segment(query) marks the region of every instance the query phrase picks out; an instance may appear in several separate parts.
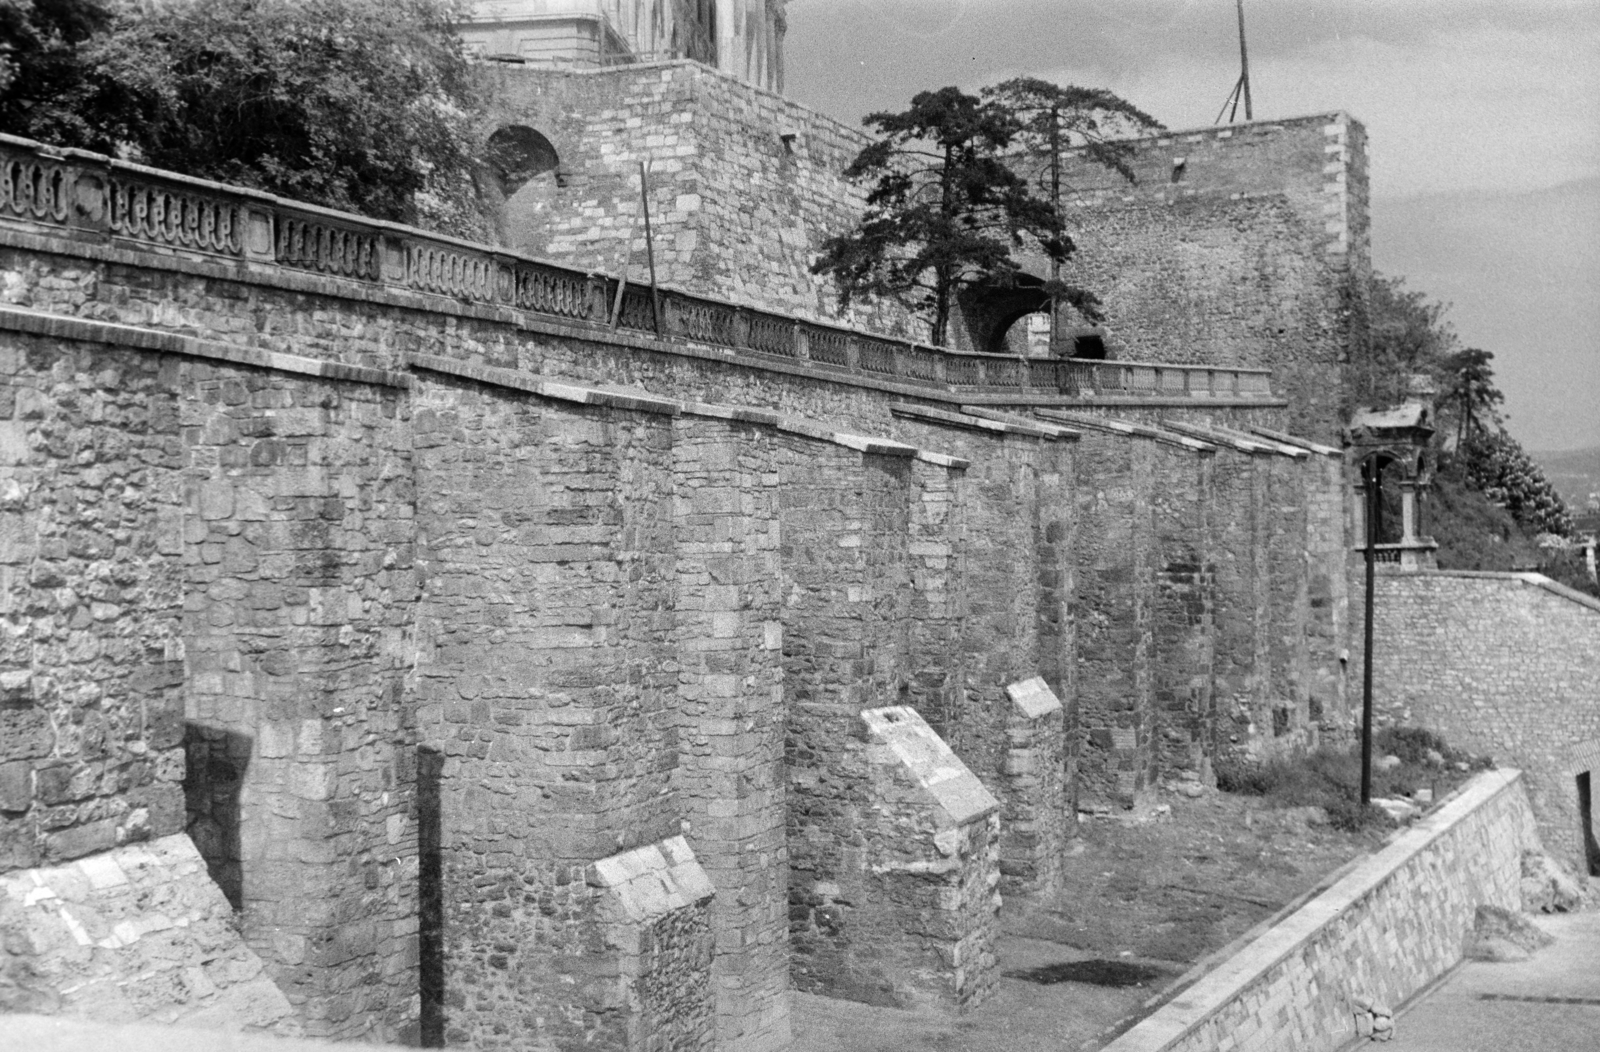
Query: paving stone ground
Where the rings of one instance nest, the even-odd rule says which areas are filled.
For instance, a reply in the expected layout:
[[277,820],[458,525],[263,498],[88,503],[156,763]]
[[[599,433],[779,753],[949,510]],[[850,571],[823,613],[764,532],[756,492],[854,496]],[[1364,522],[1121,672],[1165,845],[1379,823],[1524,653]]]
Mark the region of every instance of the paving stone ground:
[[[1555,938],[1557,942],[1536,952],[1528,961],[1499,963],[1468,962],[1436,988],[1398,1016],[1394,1041],[1372,1047],[1391,1052],[1525,1052],[1597,1052],[1600,1048],[1600,911],[1535,917],[1535,923]],[[1371,1043],[1361,1042],[1349,1048],[1366,1048]]]

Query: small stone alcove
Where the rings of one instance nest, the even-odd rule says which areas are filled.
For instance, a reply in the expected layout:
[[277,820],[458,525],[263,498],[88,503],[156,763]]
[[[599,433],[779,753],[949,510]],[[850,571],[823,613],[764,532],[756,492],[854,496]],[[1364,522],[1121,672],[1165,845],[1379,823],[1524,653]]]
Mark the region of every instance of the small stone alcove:
[[538,175],[559,170],[560,159],[556,149],[544,135],[534,129],[520,125],[509,125],[496,130],[486,142],[485,160],[503,195],[509,199]]

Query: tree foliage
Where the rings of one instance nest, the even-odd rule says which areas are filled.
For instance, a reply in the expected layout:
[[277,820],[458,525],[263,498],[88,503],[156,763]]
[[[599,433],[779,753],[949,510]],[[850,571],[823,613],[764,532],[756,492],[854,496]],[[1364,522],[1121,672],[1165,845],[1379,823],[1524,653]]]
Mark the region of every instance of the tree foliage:
[[1013,144],[1019,157],[1036,161],[1039,188],[1059,210],[1061,191],[1071,189],[1062,183],[1061,150],[1080,147],[1091,160],[1133,181],[1135,176],[1129,164],[1134,149],[1127,139],[1164,128],[1156,119],[1109,90],[1057,84],[1026,76],[981,89],[980,97],[1003,108],[1018,122]]
[[1564,537],[1573,533],[1573,520],[1561,497],[1538,466],[1512,437],[1500,431],[1482,431],[1471,436],[1455,453],[1464,478],[1491,502],[1505,509],[1524,528],[1534,533],[1546,533]]
[[1369,294],[1369,347],[1365,362],[1352,372],[1351,396],[1357,405],[1378,406],[1398,404],[1406,397],[1412,376],[1427,376],[1436,389],[1446,384],[1445,363],[1459,348],[1459,340],[1446,317],[1448,306],[1429,299],[1424,293],[1407,289],[1403,278],[1374,275]]
[[1458,448],[1480,436],[1499,431],[1502,427],[1497,406],[1503,404],[1504,396],[1493,383],[1492,353],[1469,347],[1450,356],[1442,362],[1445,384],[1440,393],[1440,404],[1456,418],[1456,443]]
[[854,229],[826,241],[811,271],[834,278],[843,307],[858,298],[893,298],[928,319],[931,342],[943,345],[958,293],[977,286],[1004,288],[1013,284],[1020,269],[1011,251],[1031,243],[1053,262],[1052,292],[1097,318],[1097,301],[1085,290],[1058,282],[1059,266],[1074,250],[1056,201],[1038,192],[1016,163],[1056,135],[1076,144],[1115,126],[1118,120],[1155,122],[1109,92],[1059,88],[1039,81],[1018,80],[986,90],[980,98],[951,87],[917,94],[906,111],[870,113],[863,123],[876,128],[879,138],[860,152],[846,172],[847,177],[870,182],[864,215]]
[[56,143],[81,146],[93,139],[92,119],[87,112],[94,85],[80,52],[84,44],[107,27],[112,15],[102,0],[0,0],[0,130]]
[[1485,570],[1527,569],[1553,557],[1542,554],[1534,538],[1540,534],[1571,535],[1574,520],[1540,468],[1508,432],[1500,410],[1505,398],[1494,382],[1493,353],[1477,348],[1463,348],[1446,317],[1447,307],[1405,287],[1403,279],[1375,276],[1371,290],[1371,345],[1366,368],[1355,373],[1357,399],[1368,405],[1394,404],[1406,398],[1413,377],[1423,376],[1436,393],[1436,456],[1439,467],[1427,529],[1439,543],[1438,560],[1446,568]]
[[[125,0],[103,6],[88,0],[0,0],[16,17],[5,25],[28,48],[13,47],[19,73],[0,89],[0,111],[7,131],[382,218],[473,234],[483,230],[475,189],[474,127],[479,104],[468,60],[455,31],[452,0],[173,0],[140,4]],[[59,87],[53,99],[44,99],[24,66],[50,71]]]

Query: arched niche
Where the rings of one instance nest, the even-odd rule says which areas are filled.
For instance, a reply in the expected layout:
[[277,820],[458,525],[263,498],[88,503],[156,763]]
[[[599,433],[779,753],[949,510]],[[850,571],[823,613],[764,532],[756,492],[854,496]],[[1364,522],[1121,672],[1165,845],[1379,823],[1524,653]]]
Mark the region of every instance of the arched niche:
[[993,354],[1026,354],[1027,340],[1025,328],[1016,325],[1029,315],[1051,310],[1051,295],[1044,289],[1044,280],[1026,272],[1018,272],[1007,285],[980,285],[967,288],[958,297],[959,321],[964,343],[970,349]]
[[541,132],[523,125],[510,125],[499,128],[489,138],[486,145],[486,161],[504,196],[509,199],[534,178],[547,172],[554,172],[559,168],[560,158],[555,148]]

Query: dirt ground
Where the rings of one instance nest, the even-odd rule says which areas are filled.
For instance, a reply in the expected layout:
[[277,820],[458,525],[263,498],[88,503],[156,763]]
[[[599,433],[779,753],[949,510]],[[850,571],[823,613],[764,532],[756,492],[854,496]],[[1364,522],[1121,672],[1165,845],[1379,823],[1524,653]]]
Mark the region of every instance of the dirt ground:
[[923,1012],[896,1011],[808,995],[795,995],[796,1052],[1037,1052],[1097,1048],[1149,1010],[1149,1003],[1200,960],[1221,950],[1290,903],[1321,886],[1347,861],[1379,844],[1382,833],[1347,834],[1318,823],[1310,809],[1277,809],[1259,799],[1208,791],[1198,799],[1163,794],[1172,812],[1142,821],[1113,818],[1085,821],[1069,857],[1063,891],[1046,902],[1006,905],[998,950],[1002,975],[994,996],[977,1010],[959,1019]]

